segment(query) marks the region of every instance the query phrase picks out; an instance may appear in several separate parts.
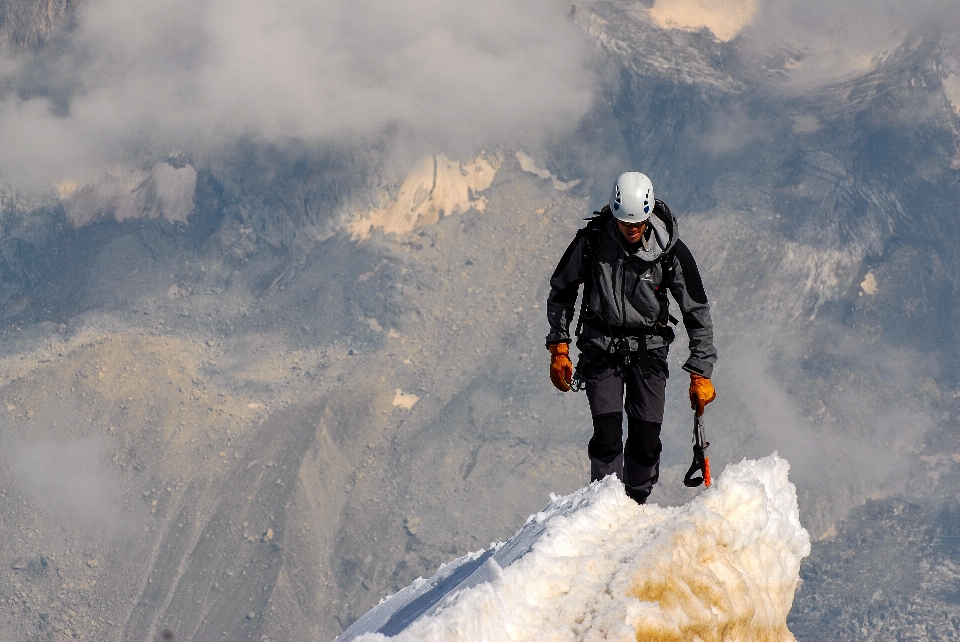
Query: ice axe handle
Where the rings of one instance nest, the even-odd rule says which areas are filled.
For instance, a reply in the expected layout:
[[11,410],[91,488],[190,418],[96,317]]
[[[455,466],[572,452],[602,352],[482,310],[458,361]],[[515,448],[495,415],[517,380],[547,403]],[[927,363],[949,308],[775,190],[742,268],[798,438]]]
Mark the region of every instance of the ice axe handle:
[[709,487],[712,482],[710,470],[709,457],[704,453],[710,444],[705,441],[704,424],[703,414],[699,415],[700,416],[695,415],[695,428],[698,441],[702,448],[704,454],[703,461],[703,470],[704,486]]
[[[704,440],[704,428],[702,416],[695,416],[694,429],[693,461],[683,480],[684,485],[692,488],[704,484],[709,487],[712,481],[710,476],[709,459],[705,454],[706,449],[710,444]],[[700,476],[695,477],[693,476],[700,471]]]

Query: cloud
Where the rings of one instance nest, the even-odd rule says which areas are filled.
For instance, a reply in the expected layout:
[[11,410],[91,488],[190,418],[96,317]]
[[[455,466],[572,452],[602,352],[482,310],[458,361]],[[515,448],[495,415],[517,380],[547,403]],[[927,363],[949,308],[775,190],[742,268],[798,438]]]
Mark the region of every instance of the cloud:
[[112,476],[101,463],[109,444],[99,438],[71,438],[59,440],[44,439],[25,444],[16,452],[13,472],[19,487],[44,508],[66,523],[70,523],[74,526],[95,527],[108,536],[116,526],[121,488],[120,481]]
[[901,46],[910,34],[939,30],[956,30],[960,25],[960,5],[953,0],[762,0],[749,31],[750,45],[757,53],[786,45],[804,57],[791,71],[792,82],[800,87],[829,82],[870,69],[877,59]]
[[785,47],[800,55],[801,61],[790,66],[792,83],[802,87],[829,82],[870,69],[878,58],[902,45],[906,36],[919,30],[960,28],[960,6],[953,0],[687,0],[655,0],[649,11],[651,18],[662,27],[686,30],[710,29],[718,40],[728,41],[743,33],[747,36],[745,44],[753,53],[763,56]]
[[[461,158],[501,143],[534,148],[538,142],[571,130],[591,106],[597,81],[590,67],[591,48],[587,36],[567,16],[570,5],[559,0],[492,0],[482,3],[437,0],[357,1],[259,0],[138,1],[86,0],[78,4],[71,28],[45,48],[0,56],[0,178],[25,187],[45,188],[66,179],[89,178],[116,164],[152,164],[156,156],[185,150],[200,156],[243,137],[275,143],[297,140],[370,141],[386,131],[401,132],[410,162],[425,153]],[[712,26],[725,40],[742,31],[746,45],[759,55],[787,45],[804,57],[790,72],[796,86],[827,82],[868,68],[881,53],[896,48],[911,31],[930,24],[960,24],[960,8],[951,0],[810,0],[724,0],[719,4],[694,0],[656,0],[652,14],[666,24]]]
[[588,44],[567,15],[568,5],[551,0],[492,0],[483,3],[413,0],[386,3],[363,0],[316,2],[308,0],[200,0],[196,2],[89,0],[78,5],[75,26],[48,48],[0,61],[0,87],[8,88],[0,101],[0,173],[8,181],[42,186],[149,153],[168,153],[182,149],[202,152],[245,136],[278,143],[293,139],[349,141],[377,137],[387,127],[399,128],[433,145],[433,151],[456,151],[507,140],[529,140],[574,126],[591,104],[594,79],[587,66]]
[[[777,451],[791,463],[791,477],[801,493],[803,522],[817,536],[855,504],[872,495],[902,491],[911,473],[911,465],[928,432],[936,425],[932,409],[913,396],[913,391],[924,378],[917,373],[917,356],[897,349],[874,345],[875,355],[862,356],[863,343],[851,337],[837,356],[846,363],[830,371],[808,372],[800,355],[777,351],[775,337],[763,336],[763,329],[753,328],[752,337],[727,337],[715,377],[718,382],[718,403],[709,410],[707,438],[715,443],[714,454],[717,467],[730,452],[732,463],[743,457],[754,458]],[[785,334],[779,341],[804,345],[804,336]]]

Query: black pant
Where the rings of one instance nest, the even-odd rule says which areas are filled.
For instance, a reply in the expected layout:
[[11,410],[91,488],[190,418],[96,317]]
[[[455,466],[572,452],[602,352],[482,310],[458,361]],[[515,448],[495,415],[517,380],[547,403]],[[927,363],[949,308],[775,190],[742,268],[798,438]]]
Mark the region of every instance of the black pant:
[[[594,434],[588,446],[593,482],[613,473],[623,481],[627,494],[640,503],[645,501],[659,477],[659,461],[662,448],[660,436],[665,400],[665,387],[669,373],[667,363],[668,347],[648,350],[650,371],[645,378],[636,362],[628,365],[603,357],[587,360],[583,372],[594,425]],[[628,419],[628,434],[624,450],[622,425],[624,409]]]

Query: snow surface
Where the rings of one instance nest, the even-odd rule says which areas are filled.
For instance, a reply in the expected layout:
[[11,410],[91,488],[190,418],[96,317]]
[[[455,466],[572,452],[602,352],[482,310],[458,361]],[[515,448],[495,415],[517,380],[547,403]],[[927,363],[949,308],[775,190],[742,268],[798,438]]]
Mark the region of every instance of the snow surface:
[[638,506],[626,496],[621,485],[613,477],[552,501],[544,510],[530,517],[518,533],[510,539],[442,566],[430,580],[420,579],[372,609],[339,637],[336,642],[467,640],[485,641],[556,640],[745,641],[794,640],[785,623],[799,582],[800,560],[811,552],[809,534],[800,524],[795,486],[788,480],[789,462],[777,455],[728,466],[713,486],[682,507]]

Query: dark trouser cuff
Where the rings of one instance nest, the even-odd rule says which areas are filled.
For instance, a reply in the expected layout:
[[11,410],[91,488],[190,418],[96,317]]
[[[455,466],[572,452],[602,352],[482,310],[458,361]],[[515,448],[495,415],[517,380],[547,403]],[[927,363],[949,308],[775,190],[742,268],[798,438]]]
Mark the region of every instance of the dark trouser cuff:
[[629,433],[626,449],[623,480],[627,494],[636,501],[641,504],[645,502],[659,478],[659,465],[662,448],[660,437],[661,424],[630,417],[628,417]]
[[623,479],[627,494],[637,502],[643,504],[652,491],[659,478],[659,459],[652,465],[645,466],[627,457],[624,462]]
[[591,482],[599,481],[612,474],[616,476],[618,480],[623,480],[623,475],[624,461],[622,453],[615,456],[611,461],[604,461],[592,458],[590,459],[591,467]]

